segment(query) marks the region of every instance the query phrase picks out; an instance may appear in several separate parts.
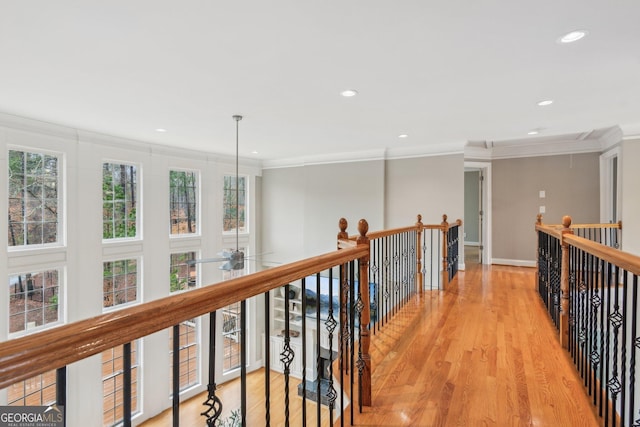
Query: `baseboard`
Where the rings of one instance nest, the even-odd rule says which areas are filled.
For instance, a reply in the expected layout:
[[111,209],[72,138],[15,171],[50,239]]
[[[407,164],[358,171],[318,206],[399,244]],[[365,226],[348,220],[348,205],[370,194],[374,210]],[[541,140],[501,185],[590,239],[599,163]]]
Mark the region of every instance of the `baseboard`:
[[497,258],[491,258],[491,264],[502,265],[514,266],[525,267],[536,267],[536,261],[524,260],[505,259]]
[[465,269],[465,263],[460,263],[459,261],[458,266],[458,270],[460,271],[464,271]]
[[466,246],[473,246],[477,247],[481,245],[480,244],[479,242],[473,242],[465,241],[464,244]]

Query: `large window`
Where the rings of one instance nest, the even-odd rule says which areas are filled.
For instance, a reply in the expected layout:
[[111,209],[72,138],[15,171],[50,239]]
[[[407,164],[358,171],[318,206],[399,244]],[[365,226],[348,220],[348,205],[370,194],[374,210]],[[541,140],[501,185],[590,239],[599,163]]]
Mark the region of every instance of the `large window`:
[[10,150],[8,158],[8,171],[9,175],[8,190],[8,246],[36,245],[55,243],[59,241],[59,160],[57,156],[44,153]]
[[195,260],[195,252],[184,252],[180,253],[171,254],[170,263],[170,292],[182,291],[196,286],[196,268],[195,264],[188,264],[188,261],[192,261]]
[[[199,383],[198,372],[198,319],[191,319],[181,323],[179,327],[179,331],[180,391],[187,389]],[[177,253],[171,254],[170,265],[170,292],[176,292],[183,291],[194,288],[197,283],[195,264],[187,264],[187,261],[195,260],[196,252],[190,252]],[[173,389],[173,328],[170,331],[169,350],[170,358],[170,393]]]
[[138,297],[138,291],[137,284],[138,280],[137,267],[137,259],[125,259],[123,260],[103,262],[103,307],[108,308],[137,301]]
[[[241,367],[241,348],[240,344],[242,331],[240,322],[241,310],[241,302],[236,302],[221,309],[222,319],[223,357],[223,373],[227,373]],[[224,271],[222,279],[227,280],[242,276],[246,270],[246,264],[244,270],[236,270]],[[245,247],[239,250],[244,251]]]
[[192,234],[197,232],[197,176],[195,172],[183,171],[172,171],[170,173],[170,227],[172,235],[187,234]]
[[[179,327],[179,366],[180,364],[179,390],[182,391],[195,385],[199,384],[198,371],[198,319],[191,319],[181,323]],[[170,365],[170,395],[173,389],[173,329],[171,329],[169,343]]]
[[238,177],[237,193],[236,190],[236,176],[224,176],[223,199],[223,232],[229,232],[236,231],[236,227],[239,232],[246,232],[245,212],[246,200],[246,177],[242,176]]
[[[124,366],[123,353],[123,345],[118,347],[102,352],[103,403],[103,426],[113,426],[119,424],[123,419],[123,413],[124,391],[123,387],[124,379],[123,370]],[[131,343],[131,388],[132,392],[131,401],[131,407],[132,413],[138,412],[138,397],[139,393],[138,386],[139,383],[138,344],[137,340]]]
[[18,333],[56,323],[61,320],[61,304],[60,279],[58,270],[45,270],[13,275],[9,276],[9,304],[10,308],[9,333]]
[[137,186],[137,175],[136,166],[124,164],[103,163],[103,239],[126,238],[137,237],[137,206],[139,196]]

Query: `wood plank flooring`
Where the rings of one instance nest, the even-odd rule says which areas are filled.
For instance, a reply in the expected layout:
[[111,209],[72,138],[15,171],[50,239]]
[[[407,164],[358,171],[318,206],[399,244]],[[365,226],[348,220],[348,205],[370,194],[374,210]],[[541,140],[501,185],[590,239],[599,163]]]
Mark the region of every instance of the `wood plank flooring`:
[[[428,292],[413,300],[389,323],[372,337],[373,405],[356,414],[355,426],[542,426],[559,427],[600,425],[566,351],[560,348],[556,332],[545,311],[535,290],[533,269],[498,266],[467,266],[445,292]],[[199,414],[204,396],[199,396],[182,405],[181,414]],[[262,395],[263,371],[250,375],[250,390],[258,396]],[[170,415],[166,413],[147,422],[145,426],[170,426]],[[203,417],[186,415],[181,425],[204,425]],[[251,415],[249,426],[264,425],[263,418]],[[249,407],[250,412],[263,413],[258,403]],[[222,390],[231,393],[237,383],[228,383]],[[282,425],[280,420],[272,419],[272,425]],[[282,400],[271,392],[273,401]],[[298,417],[291,425],[301,425]]]

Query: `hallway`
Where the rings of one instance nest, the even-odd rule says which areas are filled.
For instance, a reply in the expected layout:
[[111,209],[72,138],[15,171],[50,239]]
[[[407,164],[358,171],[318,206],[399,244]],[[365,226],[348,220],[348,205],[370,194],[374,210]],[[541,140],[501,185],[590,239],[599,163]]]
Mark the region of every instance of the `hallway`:
[[544,310],[534,286],[535,270],[515,267],[468,265],[445,293],[425,293],[422,299],[407,307],[403,314],[372,340],[372,347],[387,355],[381,359],[374,354],[373,393],[373,406],[357,417],[357,426],[385,425],[454,426],[595,426],[599,424],[566,351],[560,348],[555,329]]

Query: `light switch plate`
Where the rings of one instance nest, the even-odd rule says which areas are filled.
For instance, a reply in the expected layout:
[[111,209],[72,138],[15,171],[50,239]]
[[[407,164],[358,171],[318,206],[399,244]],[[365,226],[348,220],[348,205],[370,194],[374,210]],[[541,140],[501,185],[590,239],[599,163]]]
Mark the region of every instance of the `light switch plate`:
[[545,190],[540,190],[539,193],[539,198],[544,198],[546,197],[546,193]]
[[539,213],[544,214],[546,210],[546,207],[544,206],[540,206],[539,209]]

